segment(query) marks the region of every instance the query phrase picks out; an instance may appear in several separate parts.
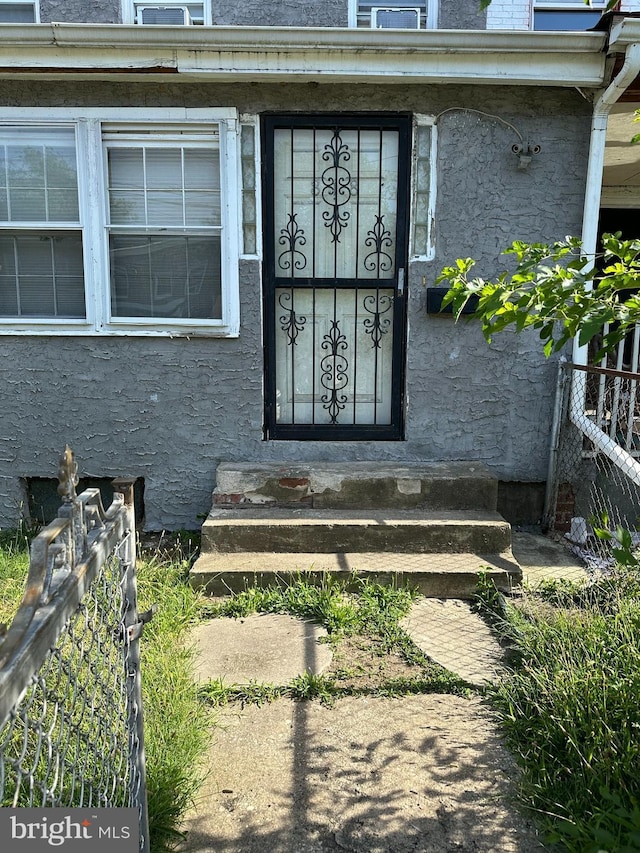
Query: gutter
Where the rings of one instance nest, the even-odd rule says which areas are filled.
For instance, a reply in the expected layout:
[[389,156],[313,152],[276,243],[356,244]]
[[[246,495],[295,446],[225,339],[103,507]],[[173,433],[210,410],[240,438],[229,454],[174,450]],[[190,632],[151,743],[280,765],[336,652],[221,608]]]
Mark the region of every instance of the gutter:
[[151,78],[154,73],[171,73],[183,80],[340,82],[399,83],[423,82],[600,87],[605,76],[604,33],[556,33],[513,31],[418,30],[366,30],[354,28],[217,27],[172,27],[128,25],[54,24],[33,25],[0,25],[0,76],[10,80],[14,76],[40,78],[99,75],[107,79],[122,75]]
[[253,52],[268,49],[323,49],[340,48],[376,52],[382,50],[456,52],[555,52],[561,54],[594,52],[602,48],[606,37],[603,33],[591,32],[569,33],[496,30],[396,30],[328,27],[200,26],[167,27],[118,24],[80,24],[53,23],[24,25],[0,24],[0,44],[20,46],[57,44],[61,46],[82,47],[90,45],[116,48],[126,45],[134,45],[140,50],[162,47],[197,49],[217,49],[226,48]]

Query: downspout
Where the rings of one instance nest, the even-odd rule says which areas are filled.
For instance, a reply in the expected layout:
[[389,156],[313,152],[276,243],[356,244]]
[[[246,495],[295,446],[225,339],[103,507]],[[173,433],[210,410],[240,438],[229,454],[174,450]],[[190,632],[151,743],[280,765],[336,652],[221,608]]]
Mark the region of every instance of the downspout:
[[[640,72],[640,43],[634,42],[627,46],[624,64],[617,76],[597,99],[594,106],[583,219],[583,251],[594,258],[596,253],[600,199],[608,117],[613,106]],[[636,485],[640,485],[640,463],[603,431],[585,412],[586,388],[586,371],[574,369],[569,408],[569,418],[593,444],[617,466],[624,469],[626,474]],[[587,365],[588,351],[587,345],[579,346],[577,337],[574,341],[573,356],[574,364]]]

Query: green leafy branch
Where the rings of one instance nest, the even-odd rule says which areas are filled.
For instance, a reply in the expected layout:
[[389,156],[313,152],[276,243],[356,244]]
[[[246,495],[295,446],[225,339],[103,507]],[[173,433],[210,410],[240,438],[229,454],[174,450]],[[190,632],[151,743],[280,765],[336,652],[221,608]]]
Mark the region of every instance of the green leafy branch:
[[438,283],[447,282],[450,288],[443,300],[443,308],[451,304],[457,320],[471,298],[479,300],[473,316],[480,318],[485,339],[490,343],[494,335],[512,325],[519,332],[530,328],[538,331],[547,356],[562,349],[569,340],[577,336],[580,345],[586,345],[599,335],[597,357],[613,349],[640,320],[640,296],[631,291],[640,288],[640,240],[622,240],[619,233],[602,235],[602,263],[594,264],[594,258],[583,254],[580,238],[569,237],[551,244],[515,242],[502,254],[515,256],[517,266],[513,272],[504,271],[493,282],[480,277],[470,278],[476,262],[471,258],[458,259],[453,266],[445,267],[437,279]]

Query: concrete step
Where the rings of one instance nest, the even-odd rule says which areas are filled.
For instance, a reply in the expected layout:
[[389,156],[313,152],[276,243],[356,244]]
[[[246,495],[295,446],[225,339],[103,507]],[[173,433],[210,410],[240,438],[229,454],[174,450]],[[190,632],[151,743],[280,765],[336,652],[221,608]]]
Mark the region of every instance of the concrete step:
[[476,590],[478,572],[486,571],[498,587],[506,591],[521,579],[520,569],[509,549],[502,553],[480,555],[471,553],[443,554],[382,552],[346,553],[271,553],[267,552],[207,553],[199,557],[190,572],[190,581],[193,587],[212,595],[224,595],[254,586],[260,587],[290,583],[300,572],[319,583],[327,575],[348,582],[355,575],[368,578],[379,583],[407,584],[418,588],[423,595],[433,598],[471,598]]
[[509,549],[511,544],[510,525],[496,512],[449,511],[427,512],[420,510],[338,510],[254,508],[250,509],[213,509],[202,527],[202,552],[220,552],[348,553],[377,552],[420,553],[500,553]]
[[317,509],[346,508],[395,508],[400,509],[421,508],[433,510],[496,510],[498,482],[485,465],[474,462],[422,462],[409,465],[384,462],[348,462],[342,463],[312,462],[301,463],[273,462],[261,464],[224,463],[218,466],[213,501],[214,507],[293,506],[303,504]]

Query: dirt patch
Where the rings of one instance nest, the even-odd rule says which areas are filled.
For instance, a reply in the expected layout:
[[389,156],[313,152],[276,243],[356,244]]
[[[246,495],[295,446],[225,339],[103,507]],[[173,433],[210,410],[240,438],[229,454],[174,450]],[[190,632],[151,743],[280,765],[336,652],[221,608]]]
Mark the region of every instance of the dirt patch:
[[332,663],[325,672],[325,676],[333,679],[337,689],[346,691],[365,692],[378,690],[385,685],[418,679],[423,679],[438,672],[440,668],[434,664],[428,667],[412,664],[398,651],[387,651],[379,640],[366,634],[350,637],[344,637],[334,646]]

